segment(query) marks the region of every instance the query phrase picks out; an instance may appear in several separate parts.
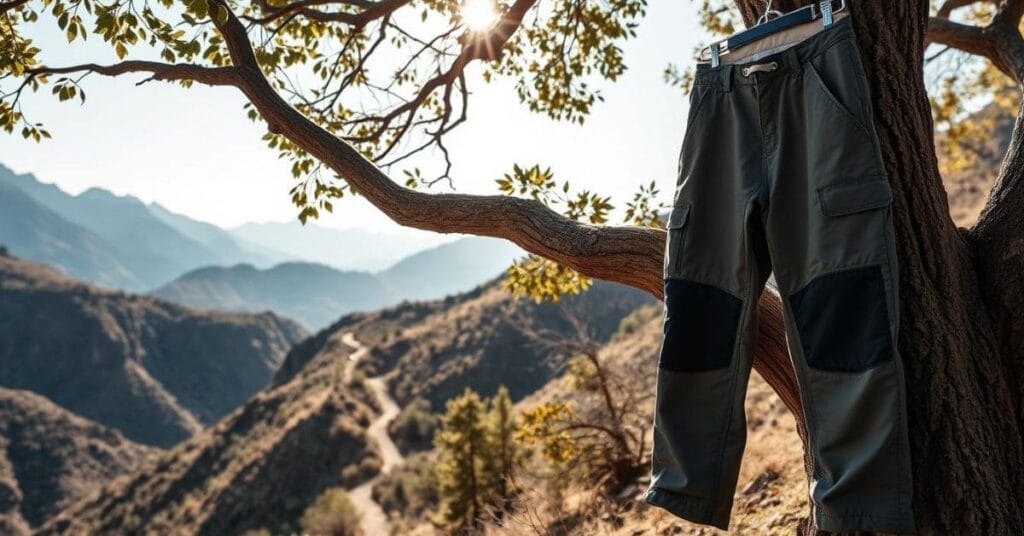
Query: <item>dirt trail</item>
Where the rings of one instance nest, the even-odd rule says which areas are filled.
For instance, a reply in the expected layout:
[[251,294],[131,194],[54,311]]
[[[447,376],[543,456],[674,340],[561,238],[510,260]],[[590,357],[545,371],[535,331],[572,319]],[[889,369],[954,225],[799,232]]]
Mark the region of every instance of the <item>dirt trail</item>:
[[[388,472],[396,465],[402,462],[404,458],[387,432],[388,425],[401,412],[399,407],[388,391],[386,382],[387,374],[366,379],[365,384],[376,399],[383,412],[367,427],[367,435],[377,446],[382,459],[382,467],[377,476],[364,482],[349,492],[350,499],[361,514],[360,524],[364,536],[375,536],[387,534],[387,516],[377,503],[372,498],[372,486],[380,476]],[[349,355],[349,361],[344,371],[344,380],[346,384],[350,382],[355,368],[361,358],[368,352],[368,348],[358,341],[350,331],[342,335],[342,342],[355,350]]]

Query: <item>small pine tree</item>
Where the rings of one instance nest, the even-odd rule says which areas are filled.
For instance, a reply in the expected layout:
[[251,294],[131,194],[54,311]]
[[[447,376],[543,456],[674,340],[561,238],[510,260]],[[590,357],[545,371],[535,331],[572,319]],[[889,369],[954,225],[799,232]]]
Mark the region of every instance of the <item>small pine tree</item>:
[[496,501],[502,508],[506,508],[508,501],[513,494],[513,477],[514,469],[521,457],[521,451],[514,437],[517,427],[510,396],[506,387],[501,386],[496,394],[489,402],[490,407],[487,425],[489,454],[486,458],[486,473],[490,478],[491,488],[494,492]]
[[442,427],[435,435],[434,443],[439,452],[437,474],[439,494],[442,502],[441,519],[446,526],[456,531],[464,532],[480,526],[482,506],[487,496],[486,483],[482,477],[484,456],[486,452],[486,431],[484,421],[485,407],[478,394],[467,387],[463,395],[448,401],[446,405],[446,413],[442,418]]

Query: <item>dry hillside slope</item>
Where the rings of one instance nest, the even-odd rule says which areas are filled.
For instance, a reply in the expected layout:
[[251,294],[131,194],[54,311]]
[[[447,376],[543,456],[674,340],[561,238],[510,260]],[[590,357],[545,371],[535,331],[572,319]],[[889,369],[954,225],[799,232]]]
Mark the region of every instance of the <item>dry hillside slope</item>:
[[605,341],[614,333],[623,318],[642,305],[655,303],[649,295],[617,284],[598,282],[589,290],[579,295],[565,297],[557,303],[546,302],[538,304],[528,299],[516,299],[501,288],[498,278],[465,293],[434,301],[406,303],[371,313],[360,313],[346,316],[337,323],[298,345],[290,352],[274,380],[278,382],[311,361],[337,359],[337,354],[349,351],[341,339],[345,332],[353,331],[359,340],[372,349],[361,367],[367,376],[375,376],[394,369],[389,389],[402,406],[419,397],[430,401],[435,411],[442,409],[445,401],[459,394],[468,386],[489,396],[502,384],[508,388],[513,399],[519,399],[531,393],[560,373],[565,364],[554,350],[534,344],[522,331],[541,329],[554,334],[568,334],[572,328],[565,319],[566,311],[582,319],[596,340]]
[[0,254],[0,386],[33,391],[82,416],[117,429],[136,442],[169,447],[229,413],[266,384],[290,347],[306,333],[296,324],[272,314],[247,315],[198,311],[147,297],[106,290],[72,280],[48,267]]
[[31,527],[38,525],[73,501],[86,495],[100,483],[127,472],[155,454],[157,450],[131,442],[115,431],[75,415],[34,393],[0,388],[0,534],[28,534]]
[[240,534],[248,530],[266,529],[277,535],[296,532],[301,514],[325,489],[341,485],[352,486],[376,472],[380,460],[365,439],[365,429],[372,417],[372,409],[363,402],[369,395],[360,387],[343,384],[343,362],[311,364],[288,381],[258,393],[236,412],[133,473],[108,485],[88,499],[74,505],[46,523],[40,534],[182,534],[215,535]]

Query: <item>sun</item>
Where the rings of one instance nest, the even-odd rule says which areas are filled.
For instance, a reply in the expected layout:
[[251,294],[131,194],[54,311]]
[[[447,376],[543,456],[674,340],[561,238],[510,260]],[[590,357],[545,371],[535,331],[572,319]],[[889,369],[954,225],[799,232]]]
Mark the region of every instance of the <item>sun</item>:
[[493,0],[464,0],[460,13],[463,23],[472,31],[484,31],[489,29],[497,22],[499,15]]

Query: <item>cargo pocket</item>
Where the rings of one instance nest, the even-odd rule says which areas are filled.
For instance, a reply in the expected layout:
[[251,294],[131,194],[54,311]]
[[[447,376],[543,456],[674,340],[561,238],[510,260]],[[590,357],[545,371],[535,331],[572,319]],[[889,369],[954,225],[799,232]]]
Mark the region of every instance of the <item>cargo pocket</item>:
[[868,210],[883,208],[889,206],[892,200],[892,193],[888,178],[884,176],[878,176],[862,182],[846,184],[838,184],[817,188],[821,209],[824,215],[830,217],[844,216]]
[[667,238],[665,255],[664,260],[664,277],[666,278],[678,276],[680,272],[682,263],[682,253],[685,237],[685,230],[688,219],[690,207],[690,203],[679,203],[674,206],[670,213],[667,225]]

